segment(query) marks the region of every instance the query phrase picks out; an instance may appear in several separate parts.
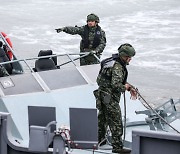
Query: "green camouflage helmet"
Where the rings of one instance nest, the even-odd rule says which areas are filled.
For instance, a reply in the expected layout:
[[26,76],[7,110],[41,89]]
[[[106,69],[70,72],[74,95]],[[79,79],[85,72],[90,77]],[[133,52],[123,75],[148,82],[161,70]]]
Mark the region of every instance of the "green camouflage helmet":
[[88,15],[87,18],[87,22],[90,21],[96,21],[98,24],[100,22],[99,17],[96,15],[92,13]]
[[134,48],[132,47],[133,46],[127,43],[124,44],[122,44],[118,49],[119,55],[122,56],[126,56],[131,57],[135,56],[135,52],[136,53]]

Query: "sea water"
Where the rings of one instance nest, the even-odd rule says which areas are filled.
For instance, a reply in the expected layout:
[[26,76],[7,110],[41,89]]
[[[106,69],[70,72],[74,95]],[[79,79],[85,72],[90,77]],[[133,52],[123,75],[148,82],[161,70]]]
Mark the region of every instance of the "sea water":
[[44,49],[51,49],[56,53],[66,53],[79,52],[79,48],[80,36],[61,33],[57,34],[55,28],[67,26],[80,26],[86,24],[86,16],[91,13],[95,13],[99,16],[100,20],[99,24],[106,33],[107,40],[107,44],[101,58],[105,58],[116,52],[118,47],[123,43],[129,43],[133,45],[136,50],[136,55],[131,62],[129,67],[129,80],[134,84],[139,87],[145,97],[152,102],[162,102],[172,97],[176,99],[180,98],[179,90],[180,91],[180,0],[84,0],[16,0],[0,0],[0,30],[8,34],[11,39],[16,55],[20,58],[34,57],[38,55],[39,50]]

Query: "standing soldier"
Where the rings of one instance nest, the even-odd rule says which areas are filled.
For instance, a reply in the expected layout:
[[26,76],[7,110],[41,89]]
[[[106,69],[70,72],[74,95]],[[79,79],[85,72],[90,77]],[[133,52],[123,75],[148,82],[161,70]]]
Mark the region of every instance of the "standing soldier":
[[87,16],[87,25],[86,25],[79,27],[75,26],[75,27],[68,26],[70,27],[65,27],[56,29],[57,33],[61,32],[62,31],[66,33],[74,35],[76,34],[80,35],[82,39],[80,43],[80,51],[81,53],[85,52],[89,52],[89,55],[85,57],[80,59],[80,65],[88,65],[95,64],[99,63],[97,59],[97,58],[94,57],[94,53],[99,59],[106,45],[106,38],[105,33],[98,24],[99,22],[99,17],[96,15],[92,13]]
[[99,143],[103,143],[102,142],[105,138],[105,137],[106,132],[107,130],[108,125],[110,129],[112,134],[112,148],[113,146],[112,152],[117,153],[128,153],[132,150],[123,148],[123,140],[122,142],[123,128],[121,110],[119,104],[121,93],[123,93],[127,90],[128,91],[130,91],[131,95],[136,98],[136,91],[132,87],[127,81],[128,72],[126,68],[126,65],[128,65],[131,59],[135,54],[135,50],[134,49],[131,45],[126,43],[127,44],[122,44],[118,49],[119,54],[115,54],[111,57],[106,59],[101,62],[101,68],[99,74],[97,78],[97,83],[99,87],[98,89],[94,91],[94,94],[96,98],[96,104],[99,111],[98,116],[98,137]]

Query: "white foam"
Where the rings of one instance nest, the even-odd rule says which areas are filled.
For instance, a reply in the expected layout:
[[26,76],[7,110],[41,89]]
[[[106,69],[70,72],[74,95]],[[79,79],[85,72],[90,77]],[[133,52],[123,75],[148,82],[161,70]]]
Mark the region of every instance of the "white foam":
[[[19,48],[31,48],[32,45],[36,45],[40,48],[48,47],[58,52],[68,52],[79,51],[79,44],[81,37],[77,35],[71,35],[63,33],[56,33],[55,28],[63,26],[71,26],[76,25],[80,26],[86,23],[86,15],[93,12],[100,16],[100,26],[105,30],[107,38],[107,45],[103,53],[102,58],[109,56],[113,53],[117,53],[117,49],[121,43],[129,43],[133,45],[137,52],[136,56],[132,61],[132,65],[136,65],[143,68],[144,67],[159,69],[166,71],[173,71],[178,73],[180,70],[180,58],[179,54],[180,46],[180,37],[179,33],[180,29],[180,10],[178,6],[178,2],[176,1],[169,2],[168,0],[129,0],[125,1],[119,0],[88,0],[84,1],[72,0],[61,0],[63,1],[55,0],[32,0],[31,2],[23,3],[19,0],[10,3],[3,1],[0,7],[0,13],[6,12],[7,19],[12,19],[6,22],[5,17],[1,26],[2,27],[6,24],[5,28],[9,26],[9,36],[20,43],[22,47]],[[164,4],[163,8],[158,4]],[[18,3],[18,7],[14,7],[17,5]],[[77,9],[77,5],[80,9]]]

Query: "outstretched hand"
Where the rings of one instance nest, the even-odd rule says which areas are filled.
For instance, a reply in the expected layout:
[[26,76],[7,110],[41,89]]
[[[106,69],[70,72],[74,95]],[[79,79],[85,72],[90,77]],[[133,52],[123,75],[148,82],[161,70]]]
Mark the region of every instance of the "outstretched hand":
[[63,31],[63,28],[57,28],[59,29],[55,29],[57,33],[59,33]]

